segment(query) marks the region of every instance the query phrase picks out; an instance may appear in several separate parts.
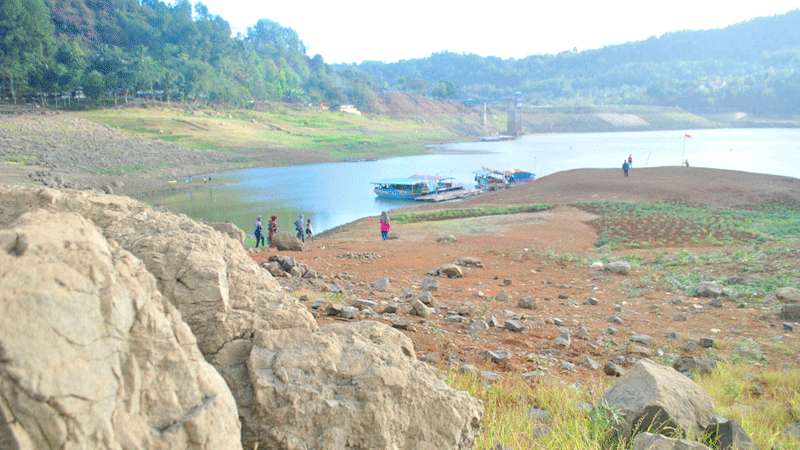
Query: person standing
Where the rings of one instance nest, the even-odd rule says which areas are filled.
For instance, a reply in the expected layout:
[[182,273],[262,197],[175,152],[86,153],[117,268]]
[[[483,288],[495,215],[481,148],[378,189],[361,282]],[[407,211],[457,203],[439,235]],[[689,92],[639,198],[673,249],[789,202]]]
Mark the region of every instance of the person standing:
[[629,165],[629,168],[632,167],[632,162],[633,162],[632,158],[632,154],[629,154],[627,161]]
[[262,220],[261,216],[258,216],[255,225],[255,229],[254,234],[256,239],[256,243],[255,247],[258,248],[260,243],[263,248],[265,246],[264,241],[263,229]]
[[305,233],[306,239],[310,241],[313,241],[313,232],[312,225],[310,217],[306,222]]
[[388,214],[386,211],[382,211],[380,218],[380,229],[382,240],[388,240],[388,235],[391,229],[390,219]]
[[305,242],[305,236],[304,229],[305,221],[304,216],[301,212],[297,219],[294,223],[296,231],[296,237],[303,242]]
[[624,174],[625,178],[629,176],[630,164],[627,160],[624,160],[622,167]]
[[268,244],[270,248],[273,246],[273,239],[274,235],[278,232],[277,217],[278,216],[272,215],[269,222],[268,227]]

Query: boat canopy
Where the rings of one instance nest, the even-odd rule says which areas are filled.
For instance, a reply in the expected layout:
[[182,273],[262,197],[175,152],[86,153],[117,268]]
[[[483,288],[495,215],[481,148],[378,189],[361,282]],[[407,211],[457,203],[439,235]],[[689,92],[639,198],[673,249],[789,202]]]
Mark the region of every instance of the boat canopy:
[[430,179],[419,177],[409,177],[407,178],[396,178],[386,179],[378,181],[372,182],[372,184],[379,185],[399,185],[412,186],[418,184],[428,184],[432,181],[436,181]]

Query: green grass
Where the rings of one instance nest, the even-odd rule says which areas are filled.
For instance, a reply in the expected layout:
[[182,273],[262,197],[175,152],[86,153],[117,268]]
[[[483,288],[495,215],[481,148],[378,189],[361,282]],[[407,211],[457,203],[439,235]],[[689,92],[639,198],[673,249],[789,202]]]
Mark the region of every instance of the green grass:
[[[609,381],[585,383],[580,387],[567,385],[550,378],[531,384],[516,376],[508,375],[497,383],[487,384],[474,376],[450,371],[447,377],[448,384],[457,389],[466,391],[483,402],[485,410],[481,432],[475,445],[475,449],[493,449],[498,443],[513,449],[574,449],[578,450],[623,449],[629,448],[629,443],[616,440],[612,429],[616,419],[614,410],[601,407],[589,410],[579,408],[581,401],[600,406],[604,390],[611,385]],[[787,426],[800,419],[800,369],[761,368],[747,363],[721,363],[711,374],[698,378],[698,382],[714,399],[717,413],[738,422],[750,436],[757,448],[800,448],[800,441],[787,438],[781,433]],[[551,420],[543,427],[527,416],[531,406],[547,410]]]
[[395,222],[400,224],[421,222],[447,220],[488,216],[503,215],[538,212],[545,211],[551,209],[551,205],[539,204],[530,204],[532,205],[512,206],[480,207],[447,209],[420,211],[395,214],[392,218]]
[[275,156],[266,160],[276,165],[295,162],[372,158],[423,153],[428,144],[464,139],[468,135],[482,134],[477,116],[467,115],[450,116],[444,115],[427,117],[423,120],[374,115],[357,116],[343,113],[276,105],[271,111],[237,110],[222,111],[210,110],[189,111],[178,108],[135,108],[94,110],[77,114],[111,127],[201,151],[211,150],[234,156],[255,157]]

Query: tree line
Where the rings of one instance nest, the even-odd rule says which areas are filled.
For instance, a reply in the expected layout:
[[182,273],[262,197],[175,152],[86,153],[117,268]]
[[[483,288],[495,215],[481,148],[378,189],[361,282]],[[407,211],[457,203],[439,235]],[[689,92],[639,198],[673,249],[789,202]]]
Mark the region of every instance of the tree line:
[[244,34],[233,36],[228,23],[199,3],[193,6],[186,0],[168,4],[160,0],[3,0],[0,4],[0,98],[12,102],[34,101],[41,102],[86,98],[90,101],[123,101],[133,96],[170,101],[219,103],[239,106],[261,101],[322,102],[330,104],[353,103],[369,111],[375,102],[375,94],[366,75],[355,71],[335,71],[318,55],[310,58],[296,32],[267,19],[260,20]]

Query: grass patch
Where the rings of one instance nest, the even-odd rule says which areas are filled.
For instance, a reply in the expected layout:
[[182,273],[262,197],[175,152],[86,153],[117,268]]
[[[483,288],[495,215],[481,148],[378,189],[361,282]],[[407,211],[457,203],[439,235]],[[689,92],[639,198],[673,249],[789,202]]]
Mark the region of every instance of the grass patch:
[[483,207],[461,208],[421,211],[410,212],[393,215],[392,219],[397,223],[403,224],[421,222],[446,220],[489,216],[539,212],[551,209],[551,205],[539,204],[530,205],[499,207]]
[[[630,443],[614,439],[615,411],[601,406],[593,409],[580,406],[587,404],[601,405],[601,398],[609,384],[605,381],[585,384],[578,389],[549,378],[532,385],[517,377],[509,376],[491,385],[472,375],[450,371],[447,376],[448,385],[466,391],[483,402],[485,410],[481,433],[476,442],[475,449],[493,449],[498,443],[513,449],[576,449],[580,450],[621,449],[629,448]],[[765,369],[746,363],[722,363],[710,374],[696,380],[714,399],[717,413],[740,424],[750,436],[757,448],[800,448],[800,440],[789,438],[782,433],[785,428],[800,419],[800,369],[794,368],[783,370],[776,368]],[[531,418],[528,413],[531,407],[541,408],[549,413],[550,419],[544,422]]]

